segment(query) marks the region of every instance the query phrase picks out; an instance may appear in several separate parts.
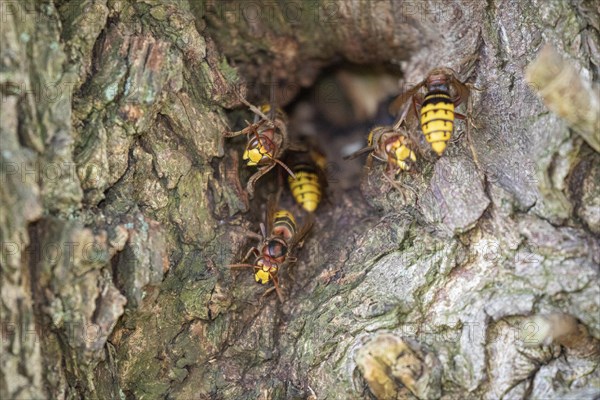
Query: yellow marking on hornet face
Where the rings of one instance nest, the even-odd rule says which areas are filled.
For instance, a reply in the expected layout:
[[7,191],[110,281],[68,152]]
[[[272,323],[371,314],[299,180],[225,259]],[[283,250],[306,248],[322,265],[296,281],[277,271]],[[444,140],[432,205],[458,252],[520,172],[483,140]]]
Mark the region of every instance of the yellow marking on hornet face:
[[243,156],[243,160],[248,160],[247,165],[251,166],[255,166],[262,160],[264,156],[268,156],[269,154],[263,146],[259,145],[258,147],[245,150]]
[[412,151],[407,147],[403,145],[399,147],[395,150],[396,159],[400,160],[405,160],[411,156]]
[[265,284],[269,282],[271,278],[270,273],[269,275],[270,268],[264,265],[263,265],[259,262],[258,266],[262,267],[261,268],[255,272],[255,278],[256,282],[260,282],[261,284]]
[[255,148],[256,149],[252,149],[247,152],[248,156],[248,157],[252,163],[256,164],[257,163],[263,158],[263,155],[260,150]]
[[407,162],[407,159],[409,159],[413,162],[417,161],[416,160],[416,158],[415,153],[409,150],[409,153],[403,158],[398,157],[396,160],[396,164],[403,170],[407,171],[411,169],[411,165],[410,162]]

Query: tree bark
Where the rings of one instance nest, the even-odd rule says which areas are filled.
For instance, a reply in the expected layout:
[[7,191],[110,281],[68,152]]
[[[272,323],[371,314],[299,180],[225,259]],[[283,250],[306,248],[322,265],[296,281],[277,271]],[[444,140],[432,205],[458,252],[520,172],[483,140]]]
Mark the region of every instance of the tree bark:
[[[574,115],[546,85],[525,72],[545,44],[550,44],[592,100],[600,66],[600,10],[595,2],[428,1],[408,2],[390,0],[238,1],[97,0],[1,1],[1,150],[1,344],[0,397],[4,399],[77,398],[277,399],[596,398],[600,391],[600,266],[600,155],[594,147],[600,133],[597,108],[591,100]],[[248,273],[231,273],[227,265],[238,262],[251,244],[240,231],[257,229],[263,214],[264,192],[249,200],[244,190],[246,169],[240,160],[241,142],[222,140],[222,133],[230,128],[227,111],[241,106],[239,94],[251,97],[276,82],[276,101],[284,106],[317,82],[320,72],[342,63],[402,70],[399,93],[421,81],[432,68],[447,66],[459,71],[461,78],[482,89],[474,92],[472,141],[477,163],[465,139],[452,144],[442,158],[422,161],[420,172],[399,178],[415,190],[401,193],[387,185],[377,166],[360,185],[332,194],[316,213],[316,223],[298,255],[298,264],[282,275],[285,303],[267,295]],[[315,107],[326,107],[321,97]]]

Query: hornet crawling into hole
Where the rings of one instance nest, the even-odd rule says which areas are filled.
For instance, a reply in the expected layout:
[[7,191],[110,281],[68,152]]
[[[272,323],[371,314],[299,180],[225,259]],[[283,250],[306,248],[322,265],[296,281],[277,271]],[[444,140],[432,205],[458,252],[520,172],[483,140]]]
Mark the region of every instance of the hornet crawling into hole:
[[288,175],[288,185],[291,193],[297,203],[306,211],[310,213],[315,212],[323,196],[323,191],[327,184],[325,173],[327,166],[327,160],[325,155],[312,138],[307,137],[303,137],[297,146],[299,150],[294,150],[288,153],[285,160],[295,174],[295,178]]

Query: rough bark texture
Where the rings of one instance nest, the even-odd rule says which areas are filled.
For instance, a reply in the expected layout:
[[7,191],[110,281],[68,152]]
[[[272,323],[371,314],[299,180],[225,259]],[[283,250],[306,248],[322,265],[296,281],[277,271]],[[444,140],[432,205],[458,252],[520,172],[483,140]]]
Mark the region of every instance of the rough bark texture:
[[[289,1],[222,1],[112,0],[2,1],[0,30],[1,146],[1,353],[0,397],[4,399],[79,398],[281,399],[304,398],[332,399],[595,398],[600,392],[599,342],[600,334],[600,154],[591,147],[600,134],[597,124],[584,142],[574,119],[548,111],[524,74],[544,44],[550,44],[588,87],[598,80],[600,61],[600,11],[595,1],[554,2],[341,0]],[[224,111],[240,105],[236,92],[248,93],[275,80],[284,84],[277,101],[286,105],[304,88],[314,85],[322,68],[341,62],[396,66],[404,74],[399,91],[421,81],[433,67],[448,66],[461,72],[461,77],[484,90],[475,93],[473,144],[480,163],[476,165],[465,139],[451,146],[440,160],[424,160],[420,173],[399,178],[417,191],[402,194],[387,185],[376,168],[360,186],[337,192],[317,211],[317,220],[292,272],[281,277],[287,300],[281,305],[274,296],[261,297],[264,290],[248,273],[232,274],[226,265],[238,261],[250,245],[238,228],[255,230],[262,215],[263,192],[250,202],[242,189],[247,172],[239,162],[240,141],[223,143],[221,134],[230,124]]]

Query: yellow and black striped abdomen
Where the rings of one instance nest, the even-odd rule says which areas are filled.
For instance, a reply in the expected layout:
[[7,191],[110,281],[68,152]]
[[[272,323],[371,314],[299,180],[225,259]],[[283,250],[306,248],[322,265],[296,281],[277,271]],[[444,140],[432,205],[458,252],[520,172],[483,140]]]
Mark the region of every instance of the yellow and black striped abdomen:
[[290,176],[288,178],[289,187],[295,200],[308,212],[314,212],[320,202],[322,194],[321,189],[321,183],[318,175],[315,169],[310,165],[295,165],[293,169],[296,179]]
[[276,236],[280,236],[286,240],[290,240],[295,234],[296,230],[296,222],[294,216],[288,211],[283,209],[277,211],[274,215],[273,219],[273,223],[272,234]]
[[439,92],[431,92],[427,94],[421,108],[421,125],[423,133],[435,152],[439,155],[442,155],[446,147],[447,143],[450,139],[453,131],[454,113],[454,104],[448,93]]

